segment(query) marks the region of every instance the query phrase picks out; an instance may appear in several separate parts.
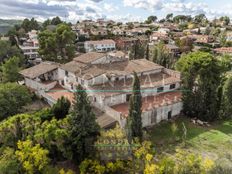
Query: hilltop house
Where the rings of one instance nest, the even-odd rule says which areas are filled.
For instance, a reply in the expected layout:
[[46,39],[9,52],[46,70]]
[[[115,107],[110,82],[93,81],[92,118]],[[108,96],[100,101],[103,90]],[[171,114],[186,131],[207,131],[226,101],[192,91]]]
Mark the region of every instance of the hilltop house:
[[[114,56],[109,56],[109,54],[92,52],[93,53],[87,53],[75,58],[71,62],[61,65],[46,62],[31,68],[22,71],[21,73],[25,79],[25,84],[29,87],[42,94],[51,104],[56,101],[59,97],[64,96],[73,101],[73,93],[76,89],[76,86],[80,84],[86,91],[90,99],[92,105],[105,113],[108,117],[117,121],[124,128],[128,114],[129,100],[132,94],[133,78],[133,73],[136,72],[141,82],[141,93],[143,98],[142,113],[142,119],[143,127],[151,126],[163,120],[170,119],[180,113],[182,109],[181,92],[178,90],[180,86],[180,73],[165,68],[159,65],[145,59],[129,60],[123,56],[118,57]],[[49,84],[54,81],[53,88],[51,88],[52,86],[41,88],[41,83]]]
[[33,31],[27,33],[28,37],[29,38],[24,38],[26,39],[23,44],[19,46],[20,48],[23,52],[23,53],[30,63],[37,64],[35,63],[40,63],[42,60],[38,52],[39,48],[38,35],[38,31],[34,30],[31,30]]

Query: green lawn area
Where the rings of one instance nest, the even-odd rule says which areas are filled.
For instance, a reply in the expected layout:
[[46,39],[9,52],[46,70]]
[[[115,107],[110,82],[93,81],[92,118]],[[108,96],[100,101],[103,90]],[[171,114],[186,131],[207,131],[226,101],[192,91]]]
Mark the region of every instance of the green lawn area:
[[[172,122],[164,122],[150,129],[149,132],[151,140],[155,147],[158,154],[165,153],[171,154],[175,152],[175,149],[179,148],[181,149],[185,149],[189,151],[203,155],[215,160],[221,158],[228,157],[228,155],[232,158],[232,121],[217,122],[213,123],[210,127],[202,127],[191,123],[189,119],[182,117]],[[182,141],[183,129],[183,122],[187,130],[186,143],[185,147]],[[171,128],[173,123],[174,123],[178,126],[178,130],[174,136]]]

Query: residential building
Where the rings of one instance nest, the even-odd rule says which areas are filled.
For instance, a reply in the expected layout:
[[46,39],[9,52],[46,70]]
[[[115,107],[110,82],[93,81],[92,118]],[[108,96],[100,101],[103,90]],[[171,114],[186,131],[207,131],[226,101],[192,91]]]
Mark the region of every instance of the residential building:
[[94,51],[99,52],[105,52],[112,51],[116,49],[116,43],[112,40],[99,40],[97,41],[87,41],[84,43],[84,47],[86,52],[90,52]]
[[20,48],[23,52],[29,63],[36,64],[41,62],[42,60],[38,52],[39,48],[38,35],[38,31],[35,30],[31,30],[33,31],[27,33],[28,38],[22,38],[22,40],[25,40],[22,45],[19,45]]
[[166,43],[168,43],[169,39],[169,36],[168,38],[167,34],[162,33],[158,32],[153,32],[151,36],[150,37],[150,42],[158,43],[158,42],[162,41]]
[[58,67],[60,66],[58,63],[46,61],[27,69],[21,71],[20,74],[24,77],[24,81],[26,86],[37,94],[37,95],[42,96],[45,92],[46,91],[50,90],[56,86],[58,82],[57,83],[58,75]]
[[206,44],[208,44],[214,42],[214,40],[212,36],[206,35],[188,35],[189,38],[193,39],[195,43]]
[[232,32],[227,32],[226,35],[226,40],[228,41],[232,41]]
[[165,47],[171,55],[175,56],[179,56],[181,53],[181,52],[180,48],[173,44],[166,44]]
[[[180,86],[180,73],[178,72],[167,69],[159,65],[144,59],[132,60],[122,57],[110,56],[103,53],[98,53],[87,53],[77,57],[67,64],[62,65],[46,62],[31,68],[22,71],[21,73],[25,79],[25,84],[39,93],[50,103],[57,101],[57,99],[63,96],[67,97],[72,103],[73,99],[73,93],[75,90],[77,85],[81,84],[86,91],[93,107],[97,108],[106,114],[105,118],[110,118],[117,121],[123,128],[125,126],[128,115],[129,107],[129,99],[132,94],[133,82],[133,73],[136,72],[140,80],[141,85],[142,103],[142,119],[143,127],[150,126],[160,122],[160,121],[170,119],[180,113],[182,109],[181,92],[178,90]],[[49,86],[44,86],[45,84],[49,84]]]

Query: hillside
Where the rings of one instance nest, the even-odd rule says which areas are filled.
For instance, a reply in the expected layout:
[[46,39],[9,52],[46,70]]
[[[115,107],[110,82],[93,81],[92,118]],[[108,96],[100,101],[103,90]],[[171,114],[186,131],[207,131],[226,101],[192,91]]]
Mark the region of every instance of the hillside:
[[8,32],[10,28],[11,28],[15,25],[17,24],[21,24],[23,22],[20,20],[10,20],[0,19],[0,34],[4,34]]

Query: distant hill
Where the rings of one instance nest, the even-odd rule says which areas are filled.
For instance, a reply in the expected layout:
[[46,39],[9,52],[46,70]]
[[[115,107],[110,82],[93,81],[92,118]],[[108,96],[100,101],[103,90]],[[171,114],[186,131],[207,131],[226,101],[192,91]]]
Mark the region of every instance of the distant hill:
[[20,20],[10,20],[0,19],[0,34],[6,34],[13,26],[17,24],[21,24],[23,22]]

